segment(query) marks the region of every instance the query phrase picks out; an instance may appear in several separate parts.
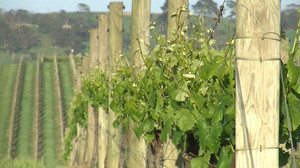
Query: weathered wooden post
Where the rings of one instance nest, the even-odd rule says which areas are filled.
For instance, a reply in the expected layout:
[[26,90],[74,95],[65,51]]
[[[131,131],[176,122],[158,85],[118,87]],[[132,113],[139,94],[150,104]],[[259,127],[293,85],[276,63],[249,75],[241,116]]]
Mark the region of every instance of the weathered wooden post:
[[[175,36],[171,33],[176,30],[177,30],[178,25],[177,24],[178,16],[179,18],[181,23],[183,23],[183,25],[187,25],[187,11],[186,11],[188,7],[188,0],[179,0],[181,1],[175,0],[168,0],[168,19],[167,34],[167,38],[168,40],[172,40],[174,37]],[[164,144],[164,166],[167,167],[177,167],[180,165],[176,165],[176,163],[179,157],[179,152],[176,147],[172,142],[172,141],[168,136],[167,140],[167,144],[169,145]],[[177,14],[179,14],[179,10],[183,10],[180,16]],[[177,15],[174,17],[175,13]]]
[[[109,62],[109,81],[111,81],[112,75],[114,71],[116,59],[120,57],[121,52],[122,48],[122,28],[123,6],[123,2],[111,2],[109,6]],[[110,109],[109,108],[108,127],[108,131],[107,129],[108,137],[107,155],[106,160],[106,166],[110,168],[118,168],[120,159],[121,141],[122,141],[121,134],[121,128],[115,128],[113,127],[113,123],[116,119],[115,113]],[[109,90],[109,104],[111,101],[111,90]]]
[[89,70],[91,70],[95,69],[95,68],[98,64],[99,63],[99,59],[98,54],[99,54],[98,49],[98,29],[90,29],[90,47],[89,64]]
[[105,71],[108,67],[108,17],[106,14],[102,14],[98,16],[98,37],[99,35],[98,41],[99,61],[99,65],[102,71]]
[[[99,49],[98,47],[99,53],[99,63],[100,69],[104,72],[105,72],[108,66],[108,16],[104,14],[102,14],[98,16],[98,33],[99,37],[98,39]],[[107,153],[106,148],[107,150],[107,143],[108,138],[106,133],[108,125],[108,113],[101,106],[99,109],[99,113],[98,138],[98,168],[105,168],[105,158]]]
[[279,127],[279,94],[280,50],[280,0],[269,0],[263,1],[257,0],[247,1],[237,0],[236,7],[236,69],[236,160],[236,168],[270,168],[279,167],[278,155]]
[[[132,10],[131,33],[131,63],[133,67],[133,73],[136,74],[142,69],[143,63],[142,58],[140,52],[146,53],[148,50],[147,44],[149,43],[149,34],[150,14],[150,10],[151,0],[132,0]],[[128,144],[131,152],[127,155],[127,167],[146,167],[146,146],[145,141],[142,136],[139,140],[136,136],[133,130],[134,125],[134,121],[131,120],[127,136]],[[141,47],[142,51],[139,51],[139,40]]]
[[[168,40],[171,40],[172,36],[172,31],[177,30],[177,23],[176,21],[178,17],[179,16],[175,17],[174,18],[174,14],[177,14],[178,10],[184,6],[185,6],[187,10],[188,6],[188,0],[168,0],[168,15],[167,36]],[[183,23],[184,21],[184,25],[187,25],[187,12],[182,12],[181,15],[180,19]]]
[[[98,119],[98,115],[94,108],[89,102],[88,109],[88,128],[87,149],[86,162],[89,166],[90,165],[98,160],[97,155],[97,140],[98,142],[97,136],[98,130],[97,132]],[[89,65],[89,72],[93,70],[98,64],[98,29],[90,29],[90,46]]]
[[[69,59],[72,69],[73,75],[73,79],[77,78],[76,77],[76,65],[73,53],[74,52],[73,49],[72,49],[69,55]],[[74,81],[73,86],[75,86],[75,82]]]

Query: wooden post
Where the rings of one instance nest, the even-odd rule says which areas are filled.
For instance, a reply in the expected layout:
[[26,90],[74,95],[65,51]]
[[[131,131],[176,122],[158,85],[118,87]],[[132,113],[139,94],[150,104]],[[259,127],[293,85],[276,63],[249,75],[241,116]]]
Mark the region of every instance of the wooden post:
[[99,62],[98,53],[99,55],[98,48],[98,29],[90,29],[90,47],[89,64],[89,70],[91,70],[95,68],[98,64]]
[[[168,21],[167,38],[168,40],[172,40],[174,37],[172,33],[173,31],[177,30],[178,25],[177,21],[179,16],[179,10],[183,10],[182,9],[184,6],[187,10],[188,4],[188,0],[179,0],[181,1],[175,0],[168,0]],[[180,166],[177,164],[176,166],[176,162],[178,162],[179,154],[179,152],[176,147],[172,142],[171,138],[169,136],[167,139],[167,144],[164,145],[164,166],[167,167],[176,167]],[[181,12],[180,18],[180,22],[183,22],[185,26],[186,24],[187,26],[187,12],[185,11],[186,12]],[[175,14],[177,14],[176,18],[172,16]],[[179,163],[182,164],[182,163],[183,162]]]
[[[98,159],[96,150],[98,145],[97,144],[98,139],[97,136],[98,130],[97,132],[98,118],[95,116],[98,116],[97,111],[96,114],[94,108],[89,102],[88,107],[88,119],[87,146],[86,163],[89,165],[96,163]],[[89,65],[89,70],[87,71],[91,72],[98,64],[98,29],[90,29],[90,46]]]
[[280,91],[279,86],[280,58],[280,0],[268,0],[264,1],[258,0],[246,1],[238,0],[236,4],[236,58],[236,121],[236,168],[270,168],[279,167],[278,140],[279,142],[279,99]]
[[[109,81],[111,81],[112,76],[115,66],[115,60],[120,57],[121,52],[122,48],[122,28],[123,6],[123,2],[111,2],[109,8],[109,63]],[[120,159],[121,141],[122,141],[121,136],[121,128],[115,128],[113,127],[113,123],[116,119],[115,113],[110,109],[109,108],[108,128],[108,132],[107,130],[108,136],[107,156],[106,161],[106,167],[113,168],[118,168]],[[111,101],[111,90],[109,90],[109,104]]]
[[89,56],[87,53],[86,55],[82,57],[82,74],[85,75],[89,72]]
[[[177,30],[177,23],[176,21],[178,17],[173,17],[174,14],[177,14],[178,9],[183,7],[184,5],[187,9],[188,7],[188,0],[168,0],[168,15],[167,36],[168,40],[171,40],[172,36],[172,31]],[[182,22],[183,21],[186,26],[187,24],[187,12],[182,12],[181,17],[180,17]]]
[[[134,74],[136,74],[142,69],[143,63],[140,52],[146,53],[148,50],[147,44],[149,43],[149,35],[150,13],[150,8],[151,0],[132,0],[132,11],[131,34],[131,58],[133,69]],[[142,136],[139,140],[133,131],[134,121],[131,120],[127,136],[128,144],[130,151],[127,156],[127,167],[146,167],[146,146],[145,141]],[[138,41],[139,39],[142,51],[139,51],[139,46]]]
[[[99,65],[102,71],[105,72],[108,66],[108,57],[107,59],[108,53],[108,16],[103,14],[98,16],[98,32],[99,36],[98,40],[99,48],[98,47],[99,53]],[[106,148],[107,150],[107,146],[108,140],[106,132],[108,128],[108,114],[101,106],[99,109],[99,122],[98,129],[99,127],[98,134],[98,168],[105,168],[105,158],[107,153]]]
[[98,47],[99,55],[99,65],[102,71],[105,71],[108,67],[108,17],[106,14],[102,14],[98,16],[98,33],[99,37],[98,39],[99,49]]
[[[73,48],[71,52],[70,51],[69,60],[72,68],[73,76],[73,81],[76,77],[76,65],[73,53]],[[75,86],[74,82],[73,84],[73,88]]]

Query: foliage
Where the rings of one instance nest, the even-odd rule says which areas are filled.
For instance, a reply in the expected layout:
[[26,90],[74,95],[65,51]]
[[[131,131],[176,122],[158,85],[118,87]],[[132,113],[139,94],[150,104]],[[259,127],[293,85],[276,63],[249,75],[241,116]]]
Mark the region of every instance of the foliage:
[[[134,132],[139,139],[142,135],[146,141],[150,142],[158,137],[163,141],[167,142],[167,137],[171,137],[173,143],[179,148],[183,148],[183,152],[191,154],[194,158],[190,160],[191,167],[206,167],[210,166],[229,167],[233,156],[235,141],[235,84],[233,63],[234,51],[234,41],[229,38],[225,50],[218,51],[214,49],[215,41],[210,37],[212,29],[206,29],[204,25],[204,19],[200,18],[193,27],[192,32],[188,35],[188,28],[177,18],[178,29],[172,32],[174,38],[168,41],[165,36],[159,34],[154,24],[150,25],[157,45],[147,53],[140,51],[144,66],[140,67],[132,67],[127,64],[127,60],[123,56],[119,59],[112,71],[113,73],[110,80],[101,70],[84,79],[81,96],[86,97],[85,101],[97,106],[103,106],[107,108],[107,97],[101,97],[108,86],[107,81],[110,81],[111,102],[109,106],[116,114],[117,120],[113,122],[114,127],[128,128],[132,119]],[[299,129],[300,120],[295,116],[299,116],[299,103],[300,69],[294,65],[292,60],[284,68],[284,76],[287,92],[288,104],[294,132]],[[285,143],[287,148],[290,148],[288,138],[285,111],[281,103],[280,143]],[[292,49],[291,56],[297,49]],[[298,134],[293,134],[296,141]],[[133,76],[133,72],[140,72]],[[139,39],[139,43],[144,42]]]
[[64,159],[67,160],[69,155],[72,150],[72,141],[77,135],[77,123],[80,127],[85,128],[87,127],[88,113],[88,102],[92,107],[96,108],[101,106],[106,110],[108,110],[108,79],[107,74],[103,72],[97,67],[94,71],[90,72],[89,75],[83,77],[82,87],[81,92],[78,91],[74,93],[73,99],[71,104],[72,112],[70,113],[68,125],[71,131],[66,135],[65,142],[65,146]]
[[[281,101],[280,128],[280,137],[279,142],[285,145],[286,150],[292,150],[291,147],[292,147],[291,140],[289,136],[288,124],[286,108],[285,107],[284,98],[286,98],[290,121],[293,144],[294,148],[297,146],[296,142],[299,142],[300,118],[299,120],[300,110],[300,103],[299,105],[300,97],[300,67],[295,65],[294,60],[295,57],[300,45],[299,39],[297,38],[299,35],[299,31],[300,27],[298,27],[298,30],[296,30],[294,42],[293,47],[289,52],[289,59],[286,65],[283,65],[282,68],[284,81],[283,82],[285,87],[281,89],[283,89],[286,91],[282,93]],[[289,154],[282,149],[280,151],[280,155],[283,159],[279,164],[284,165],[287,163]],[[298,18],[298,25],[300,25],[300,17]],[[300,16],[300,10],[299,11],[298,16]]]
[[8,23],[1,19],[0,22],[0,27],[1,25],[0,31],[0,35],[1,39],[0,43],[0,47],[7,50],[9,53],[13,53],[21,51],[25,51],[34,46],[37,45],[38,41],[35,31],[32,29],[22,25],[13,27],[13,26],[8,24]]

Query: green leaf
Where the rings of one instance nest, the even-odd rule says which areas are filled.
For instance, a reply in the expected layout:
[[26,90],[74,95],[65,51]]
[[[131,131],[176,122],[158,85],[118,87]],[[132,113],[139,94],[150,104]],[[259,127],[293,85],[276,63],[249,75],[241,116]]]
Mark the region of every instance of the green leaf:
[[110,108],[114,111],[116,111],[114,112],[118,111],[118,106],[116,100],[112,100],[110,104]]
[[153,92],[153,88],[150,93],[150,97],[149,95],[150,99],[150,101],[148,103],[150,107],[154,109],[155,108],[156,100],[156,94],[154,90]]
[[181,102],[185,101],[185,99],[189,97],[188,93],[182,90],[177,90],[176,93],[175,100],[179,102]]
[[154,121],[151,119],[149,118],[144,122],[143,127],[143,131],[145,132],[152,131],[154,128]]
[[232,120],[233,119],[235,118],[235,104],[234,103],[232,104],[228,107],[227,107],[225,111],[225,115],[229,116]]
[[161,96],[157,95],[157,100],[155,110],[159,112],[161,112],[164,104],[164,102]]
[[207,146],[212,152],[216,154],[218,152],[220,144],[219,137],[220,137],[223,130],[223,128],[220,123],[217,123],[213,124],[208,135],[207,140]]
[[290,92],[288,96],[288,100],[289,104],[288,102],[290,116],[292,127],[292,131],[298,130],[297,129],[300,125],[300,98],[296,97],[298,96],[296,95],[292,92]]
[[206,144],[206,143],[210,129],[209,125],[207,123],[204,118],[200,118],[199,122],[197,123],[198,131],[198,139],[200,143],[200,145],[203,151],[204,150],[205,150],[207,145]]
[[291,59],[289,59],[287,63],[288,72],[287,76],[289,81],[290,86],[292,86],[292,87],[296,84],[299,77],[299,75],[300,71],[298,67],[297,68]]
[[233,153],[231,152],[231,148],[227,146],[226,147],[222,147],[220,156],[218,162],[216,166],[218,168],[228,168],[230,165],[232,161]]
[[165,122],[164,121],[164,125],[161,133],[160,139],[164,142],[167,142],[167,136],[171,134],[172,124],[173,123],[169,120]]
[[202,109],[206,101],[206,100],[203,96],[200,96],[196,97],[191,97],[191,103],[196,105],[198,108],[198,109]]
[[172,140],[173,144],[178,145],[182,137],[182,133],[180,132],[175,132],[173,136],[172,135]]
[[191,168],[208,168],[209,166],[210,157],[210,153],[208,152],[202,157],[200,157],[194,158],[190,160]]
[[153,134],[146,134],[144,137],[144,138],[146,142],[147,143],[151,141],[155,138],[155,135]]
[[190,67],[192,71],[192,73],[196,72],[196,71],[201,65],[202,64],[200,60],[198,59],[193,59],[191,67]]
[[133,128],[133,130],[135,133],[138,139],[140,139],[141,135],[142,137],[143,132],[142,127],[137,127]]
[[125,111],[126,114],[130,114],[131,115],[136,113],[137,105],[136,106],[136,101],[132,99],[130,99],[125,103],[124,107]]
[[120,124],[121,123],[117,120],[116,119],[113,123],[113,127],[116,128],[118,128]]
[[188,111],[190,110],[184,109],[182,109],[176,112],[176,114],[177,126],[184,132],[189,131],[187,130],[192,130],[196,122],[196,120],[192,113],[192,112]]
[[213,125],[217,123],[218,123],[223,120],[223,112],[221,111],[215,111],[213,117],[212,116],[212,120],[211,124]]
[[164,121],[173,120],[174,118],[175,111],[173,107],[169,104],[166,109],[164,113],[161,114],[161,117]]

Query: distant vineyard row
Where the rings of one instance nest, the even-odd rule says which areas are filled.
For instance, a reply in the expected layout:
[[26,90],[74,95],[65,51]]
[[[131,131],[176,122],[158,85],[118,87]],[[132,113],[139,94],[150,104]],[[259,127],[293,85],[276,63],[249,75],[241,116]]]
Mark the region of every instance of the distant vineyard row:
[[[62,145],[61,136],[61,130],[65,130],[65,124],[60,123],[67,123],[67,114],[70,109],[70,100],[73,94],[72,84],[73,86],[72,71],[69,62],[62,60],[57,63],[57,69],[58,73],[55,73],[55,64],[53,59],[43,59],[42,62],[38,61],[20,61],[19,65],[15,63],[3,64],[0,68],[0,115],[1,115],[0,134],[1,139],[0,144],[0,166],[6,166],[3,159],[8,158],[14,159],[25,158],[42,159],[47,167],[58,166],[60,158]],[[58,107],[59,102],[62,106],[62,111],[63,115],[59,115]],[[58,91],[60,91],[61,98],[58,97]]]

